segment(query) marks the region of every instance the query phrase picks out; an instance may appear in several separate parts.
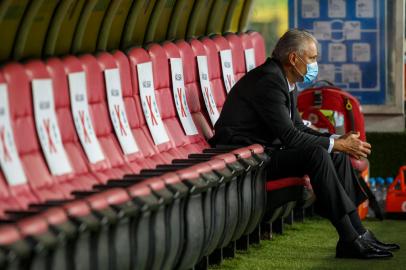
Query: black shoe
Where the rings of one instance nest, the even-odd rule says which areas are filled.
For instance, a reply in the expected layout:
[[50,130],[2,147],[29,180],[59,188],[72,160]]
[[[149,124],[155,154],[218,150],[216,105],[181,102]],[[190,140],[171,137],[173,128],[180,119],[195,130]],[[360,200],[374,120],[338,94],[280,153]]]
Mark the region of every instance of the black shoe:
[[367,230],[362,236],[362,238],[366,241],[372,246],[378,249],[386,251],[390,251],[399,250],[400,248],[400,246],[398,244],[392,243],[389,244],[380,242],[374,235],[371,231]]
[[347,258],[370,259],[376,259],[389,258],[394,256],[391,252],[377,249],[369,244],[369,243],[360,236],[351,242],[338,241],[336,248],[336,258]]

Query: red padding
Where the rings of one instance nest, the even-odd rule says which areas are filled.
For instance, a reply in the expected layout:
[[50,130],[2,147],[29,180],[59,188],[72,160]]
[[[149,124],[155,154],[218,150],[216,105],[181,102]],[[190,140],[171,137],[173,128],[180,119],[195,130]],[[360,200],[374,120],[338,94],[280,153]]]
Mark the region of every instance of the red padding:
[[275,180],[267,181],[266,186],[266,190],[269,191],[276,190],[292,186],[300,186],[300,185],[304,186],[306,183],[306,182],[304,178],[294,177],[290,177],[288,178],[284,178]]
[[358,160],[352,157],[350,159],[353,167],[356,171],[361,172],[368,168],[369,163],[367,159],[364,159]]

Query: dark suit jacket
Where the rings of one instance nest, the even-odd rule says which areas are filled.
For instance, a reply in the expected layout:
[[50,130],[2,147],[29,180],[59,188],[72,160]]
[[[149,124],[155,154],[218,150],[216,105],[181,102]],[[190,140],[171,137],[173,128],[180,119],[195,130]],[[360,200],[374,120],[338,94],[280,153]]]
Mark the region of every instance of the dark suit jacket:
[[249,72],[236,83],[228,95],[218,120],[215,125],[215,136],[209,141],[212,146],[219,145],[247,145],[258,143],[270,147],[278,147],[283,146],[287,148],[294,148],[315,145],[320,145],[327,149],[329,146],[329,138],[330,134],[323,134],[313,130],[305,126],[296,107],[297,95],[297,89],[290,93],[285,74],[280,63],[276,60],[268,58],[264,64]]

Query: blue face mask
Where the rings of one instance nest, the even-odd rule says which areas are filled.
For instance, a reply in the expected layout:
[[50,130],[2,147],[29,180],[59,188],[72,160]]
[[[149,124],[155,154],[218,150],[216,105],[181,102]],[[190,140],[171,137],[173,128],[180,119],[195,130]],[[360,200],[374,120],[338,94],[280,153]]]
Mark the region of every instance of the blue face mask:
[[[302,81],[305,83],[310,83],[314,81],[317,77],[318,73],[318,66],[317,62],[314,62],[306,65],[307,69],[306,73],[307,74],[303,75],[299,72],[300,75],[302,75],[304,80]],[[304,63],[304,62],[299,56],[298,58]]]

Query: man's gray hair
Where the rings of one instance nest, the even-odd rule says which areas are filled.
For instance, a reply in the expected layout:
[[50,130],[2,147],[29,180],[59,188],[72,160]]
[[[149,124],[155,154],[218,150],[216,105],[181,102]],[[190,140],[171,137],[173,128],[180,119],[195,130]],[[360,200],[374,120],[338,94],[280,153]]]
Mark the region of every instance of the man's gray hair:
[[291,52],[298,52],[301,56],[304,51],[306,43],[309,41],[313,41],[317,45],[318,43],[315,37],[309,32],[302,29],[298,29],[294,28],[296,29],[291,29],[286,32],[279,40],[276,45],[272,53],[272,57],[278,60],[283,63],[285,63],[288,61],[288,57]]

